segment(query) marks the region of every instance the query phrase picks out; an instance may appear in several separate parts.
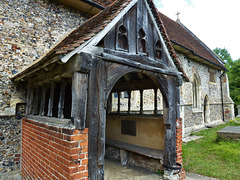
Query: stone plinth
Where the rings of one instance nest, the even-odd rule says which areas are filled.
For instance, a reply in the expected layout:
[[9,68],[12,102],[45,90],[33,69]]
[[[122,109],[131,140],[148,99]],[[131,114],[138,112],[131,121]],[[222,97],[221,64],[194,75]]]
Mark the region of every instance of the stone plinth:
[[228,126],[218,131],[217,133],[220,137],[229,138],[233,139],[240,140],[240,126]]

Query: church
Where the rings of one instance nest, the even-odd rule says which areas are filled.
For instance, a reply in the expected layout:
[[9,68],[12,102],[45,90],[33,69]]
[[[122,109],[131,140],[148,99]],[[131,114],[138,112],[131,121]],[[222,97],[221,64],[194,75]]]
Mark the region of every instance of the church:
[[[59,1],[20,2],[19,7],[33,11],[19,14],[19,21],[14,22],[6,17],[17,15],[18,11],[13,11],[1,21],[2,34],[3,42],[7,44],[1,47],[1,57],[3,61],[1,76],[2,89],[1,102],[3,106],[0,114],[1,121],[5,126],[0,135],[4,140],[1,145],[3,149],[8,149],[9,141],[19,148],[12,148],[13,155],[9,157],[6,152],[2,151],[4,162],[0,166],[7,171],[10,166],[16,169],[20,168],[20,156],[22,179],[36,178],[91,179],[104,179],[104,159],[108,158],[126,164],[143,167],[152,171],[163,170],[165,179],[184,178],[185,174],[182,164],[182,133],[189,131],[193,128],[201,128],[212,123],[227,121],[234,118],[233,103],[229,95],[228,81],[224,64],[213,52],[179,21],[175,22],[159,12],[151,0],[120,0],[104,2],[98,1],[79,1],[75,0],[67,2]],[[13,2],[7,1],[0,6],[2,12],[7,8],[17,8]],[[18,141],[14,141],[6,135],[9,130],[8,123],[14,126],[15,131],[11,131]],[[19,146],[21,140],[21,151]]]

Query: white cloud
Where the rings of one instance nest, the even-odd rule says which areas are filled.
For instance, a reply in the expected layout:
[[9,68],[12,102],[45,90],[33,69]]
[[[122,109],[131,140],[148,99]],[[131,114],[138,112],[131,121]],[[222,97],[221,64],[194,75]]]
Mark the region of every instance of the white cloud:
[[239,31],[240,25],[239,21],[240,17],[240,1],[232,0],[224,1],[226,0],[163,0],[155,0],[156,6],[159,7],[159,11],[160,11],[175,21],[177,17],[176,14],[178,10],[180,13],[180,19],[183,24],[187,27],[200,39],[208,46],[212,49],[218,47],[222,48],[226,47],[234,59],[240,58],[240,35]]

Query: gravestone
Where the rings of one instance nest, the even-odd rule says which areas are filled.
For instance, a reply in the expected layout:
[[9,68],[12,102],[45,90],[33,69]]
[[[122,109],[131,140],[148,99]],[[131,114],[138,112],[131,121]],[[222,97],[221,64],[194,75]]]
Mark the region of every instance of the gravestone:
[[233,139],[238,140],[240,140],[240,126],[228,126],[218,131],[217,133],[220,137]]

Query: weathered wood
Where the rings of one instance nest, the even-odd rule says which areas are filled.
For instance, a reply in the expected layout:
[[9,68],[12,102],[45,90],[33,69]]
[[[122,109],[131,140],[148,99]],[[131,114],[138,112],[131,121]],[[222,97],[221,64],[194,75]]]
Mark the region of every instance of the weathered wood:
[[104,47],[111,49],[115,49],[116,39],[116,27],[112,28],[106,36],[105,35],[104,42]]
[[34,115],[38,115],[39,113],[38,109],[39,111],[39,104],[40,98],[39,100],[40,92],[40,87],[36,87],[35,89],[34,87],[34,93],[35,91],[34,95],[34,99],[33,112]]
[[126,143],[113,140],[109,139],[106,139],[106,144],[111,146],[126,150],[133,152],[149,157],[157,159],[162,159],[163,157],[163,151],[161,150],[145,147],[137,145],[131,144]]
[[129,45],[129,53],[133,53],[136,54],[137,41],[136,26],[137,16],[136,18],[137,11],[136,13],[137,9],[137,6],[135,5],[129,12],[129,17],[128,15],[129,19],[128,33]]
[[144,70],[150,71],[167,75],[176,76],[180,74],[181,74],[181,73],[175,70],[169,69],[163,69],[147,65],[142,64],[134,61],[129,61],[128,59],[115,56],[110,54],[104,53],[102,53],[102,57],[105,61],[106,60],[110,62],[114,62],[129,66]]
[[147,55],[139,54],[134,54],[121,51],[114,51],[110,49],[106,49],[105,47],[104,52],[105,53],[110,54],[115,56],[120,57],[136,62],[147,65],[155,67],[158,67],[164,69],[168,69],[168,67],[160,60],[156,60],[152,58],[145,56]]
[[158,112],[157,107],[157,93],[158,89],[154,89],[154,114],[157,114],[157,110]]
[[77,130],[78,129],[85,129],[86,118],[87,104],[88,92],[87,94],[88,88],[88,74],[78,73],[80,72],[75,72],[72,79],[72,107],[71,116],[74,120],[74,124]]
[[104,180],[104,166],[105,144],[105,135],[106,123],[105,125],[106,117],[106,105],[107,99],[106,95],[107,81],[107,63],[98,59],[94,58],[92,64],[92,70],[90,71],[89,84],[88,109],[89,131],[89,145],[89,179],[94,180]]
[[135,71],[133,72],[137,72],[138,69],[132,67],[126,66],[120,65],[122,64],[113,63],[109,63],[109,65],[107,71],[108,76],[107,87],[107,96],[109,96],[113,88],[117,82],[122,76],[126,74]]
[[157,85],[149,78],[145,79],[139,80],[135,80],[127,82],[117,82],[115,86],[113,87],[112,92],[122,91],[126,91],[131,90],[131,91],[135,90],[146,89],[152,89],[157,88]]
[[30,84],[31,84],[31,81],[28,81],[27,95],[27,99],[26,112],[27,115],[31,114],[32,110],[32,104],[33,96],[33,92],[32,88]]
[[140,114],[143,114],[143,90],[141,88],[140,93]]
[[65,79],[62,79],[60,93],[59,101],[58,106],[58,118],[64,118],[63,111],[64,107],[65,93],[67,83]]
[[107,106],[107,110],[108,114],[112,112],[112,92],[109,96]]
[[119,115],[120,111],[120,99],[121,95],[120,91],[117,92],[118,98],[118,107],[117,112]]
[[131,91],[127,91],[128,93],[128,113],[130,113],[131,109]]
[[52,117],[53,104],[54,100],[54,93],[56,84],[53,80],[51,83],[50,95],[48,105],[48,111],[47,116]]
[[42,86],[42,84],[46,83],[46,84],[51,82],[52,81],[59,81],[64,78],[71,78],[73,73],[76,72],[88,73],[91,68],[91,58],[89,54],[85,53],[81,53],[73,56],[68,62],[64,64],[60,64],[56,62],[54,63],[56,64],[51,64],[51,69],[53,69],[54,70],[45,71],[47,70],[47,66],[44,71],[44,69],[38,71],[38,76],[33,78],[36,80],[32,83],[32,85],[37,86]]
[[172,77],[168,76],[168,98],[167,96],[168,106],[165,101],[164,104],[164,111],[163,116],[165,127],[164,145],[163,162],[165,166],[171,167],[175,166],[176,162],[176,119],[177,103],[176,105],[177,97],[177,92],[176,79]]
[[41,101],[39,114],[40,116],[44,116],[45,103],[46,95],[46,93],[47,87],[44,83],[42,87],[41,97]]
[[148,30],[147,35],[148,49],[149,49],[148,52],[148,57],[151,59],[155,59],[155,47],[154,49],[155,43],[153,43],[157,40],[154,39],[153,30],[153,24],[151,18],[150,19],[148,12],[147,14],[147,22],[146,24],[148,25],[147,30]]

